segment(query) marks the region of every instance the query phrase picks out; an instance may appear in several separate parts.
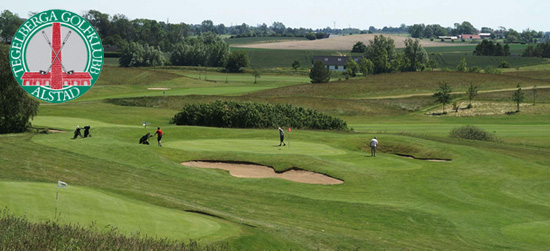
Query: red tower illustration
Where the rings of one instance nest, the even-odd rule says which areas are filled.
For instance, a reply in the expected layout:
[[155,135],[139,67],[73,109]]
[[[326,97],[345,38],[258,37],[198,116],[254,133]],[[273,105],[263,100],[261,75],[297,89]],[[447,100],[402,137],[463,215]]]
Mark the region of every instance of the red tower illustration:
[[40,72],[27,72],[22,75],[23,86],[50,86],[50,88],[56,90],[61,89],[65,86],[91,86],[91,75],[87,72],[72,72],[74,71],[65,72],[62,63],[61,27],[60,23],[53,23],[52,40],[51,47],[52,51],[51,56],[51,71],[47,72],[42,71]]

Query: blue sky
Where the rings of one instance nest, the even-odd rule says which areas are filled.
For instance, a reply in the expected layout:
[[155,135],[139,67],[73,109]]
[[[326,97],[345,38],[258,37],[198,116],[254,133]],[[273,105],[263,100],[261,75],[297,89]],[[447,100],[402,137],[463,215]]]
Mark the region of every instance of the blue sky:
[[283,22],[287,27],[323,28],[329,26],[339,28],[353,27],[363,29],[373,26],[380,28],[384,26],[398,26],[403,23],[410,25],[418,23],[431,24],[440,24],[446,27],[452,27],[455,22],[469,21],[478,29],[484,26],[494,28],[502,26],[520,31],[528,28],[540,31],[550,31],[550,1],[536,0],[501,0],[497,1],[465,0],[411,0],[407,1],[397,0],[392,1],[330,0],[279,0],[275,1],[245,0],[226,0],[220,1],[196,0],[192,1],[184,0],[135,0],[131,1],[101,0],[36,0],[24,1],[10,0],[4,2],[0,8],[9,10],[26,18],[31,11],[37,12],[52,9],[64,9],[80,14],[89,9],[94,9],[111,15],[120,13],[130,18],[145,18],[174,23],[182,22],[196,24],[210,18],[215,24],[222,23],[226,25],[246,23],[252,25],[265,23],[270,25],[275,21]]

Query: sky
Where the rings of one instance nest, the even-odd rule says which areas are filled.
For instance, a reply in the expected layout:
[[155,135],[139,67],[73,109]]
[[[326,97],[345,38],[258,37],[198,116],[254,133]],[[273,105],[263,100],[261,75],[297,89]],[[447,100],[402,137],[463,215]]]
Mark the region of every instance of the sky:
[[428,24],[439,24],[445,27],[453,27],[455,23],[469,22],[479,29],[483,27],[497,28],[501,26],[521,31],[528,29],[540,31],[550,31],[550,0],[503,0],[493,1],[471,0],[395,0],[391,1],[331,0],[282,0],[272,1],[250,0],[178,0],[71,0],[9,0],[2,4],[1,10],[7,9],[23,17],[28,17],[28,12],[39,12],[51,9],[63,9],[79,14],[91,9],[112,15],[123,14],[130,19],[144,18],[173,23],[199,24],[204,20],[212,20],[216,25],[222,23],[227,26],[245,23],[252,26],[265,23],[269,26],[274,22],[282,22],[286,27],[322,28],[326,27],[367,29],[371,26],[378,28],[389,26],[397,27],[403,24],[409,25],[421,23]]

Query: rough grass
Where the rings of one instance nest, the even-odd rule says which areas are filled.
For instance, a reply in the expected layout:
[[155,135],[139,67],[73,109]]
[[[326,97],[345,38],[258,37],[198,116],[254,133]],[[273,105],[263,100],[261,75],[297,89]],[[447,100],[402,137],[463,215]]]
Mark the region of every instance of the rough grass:
[[472,140],[489,141],[493,141],[497,140],[495,135],[488,132],[478,127],[470,125],[465,125],[467,126],[457,127],[450,131],[449,136],[452,137]]
[[0,249],[5,250],[190,250],[228,250],[228,245],[202,245],[192,240],[187,243],[163,238],[154,238],[147,236],[141,236],[138,234],[130,236],[125,235],[118,232],[116,226],[111,226],[107,231],[98,229],[96,225],[92,224],[88,227],[83,227],[76,224],[60,224],[54,221],[36,222],[31,222],[25,217],[16,216],[6,209],[3,209],[0,215]]

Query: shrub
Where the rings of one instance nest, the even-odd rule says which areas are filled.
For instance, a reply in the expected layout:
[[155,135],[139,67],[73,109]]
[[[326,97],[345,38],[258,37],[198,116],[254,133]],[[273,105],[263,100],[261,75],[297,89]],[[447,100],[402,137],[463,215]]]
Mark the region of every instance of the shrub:
[[481,68],[477,66],[471,66],[473,67],[469,67],[468,70],[469,72],[478,73],[481,71]]
[[511,68],[511,67],[510,63],[505,60],[502,60],[499,65],[499,68]]
[[470,125],[465,125],[467,126],[464,126],[452,129],[449,135],[450,137],[466,139],[474,140],[487,141],[496,141],[496,137],[495,135],[484,130],[478,127]]
[[202,103],[194,104],[187,104],[182,110],[174,116],[170,122],[171,124],[184,125],[207,126],[229,128],[273,128],[279,126],[286,126],[295,128],[314,129],[342,130],[347,129],[347,125],[345,121],[317,111],[287,104],[263,104],[247,102],[223,101],[217,101],[206,104]]
[[486,72],[484,73],[493,74],[501,74],[502,72],[502,71],[492,66],[487,66],[484,71]]
[[248,55],[245,51],[232,51],[234,52],[230,52],[227,58],[225,68],[230,72],[238,72],[242,71],[242,68],[247,67],[250,63],[250,61]]

